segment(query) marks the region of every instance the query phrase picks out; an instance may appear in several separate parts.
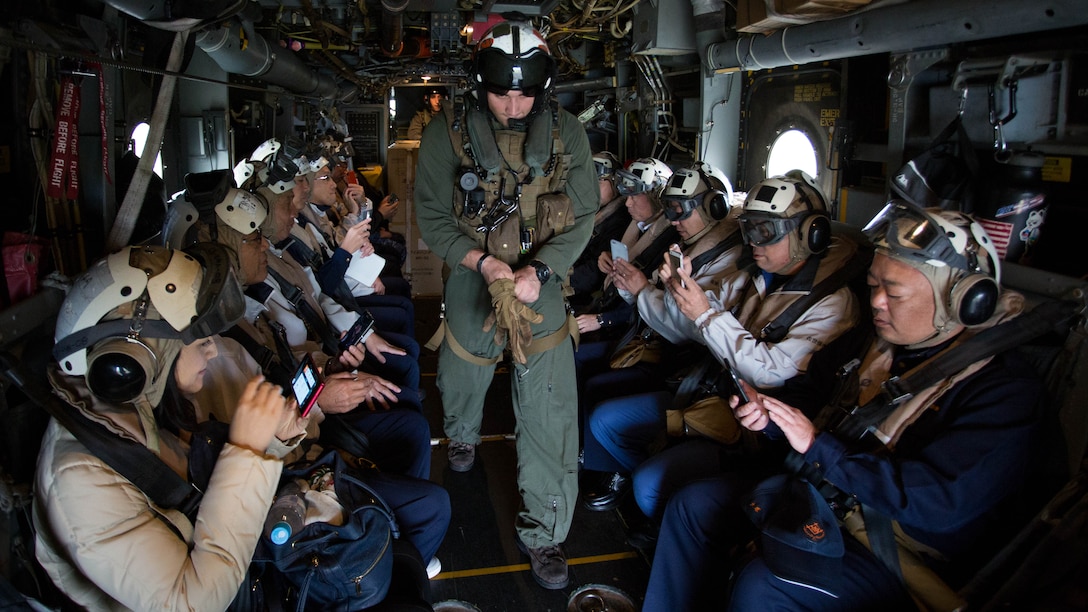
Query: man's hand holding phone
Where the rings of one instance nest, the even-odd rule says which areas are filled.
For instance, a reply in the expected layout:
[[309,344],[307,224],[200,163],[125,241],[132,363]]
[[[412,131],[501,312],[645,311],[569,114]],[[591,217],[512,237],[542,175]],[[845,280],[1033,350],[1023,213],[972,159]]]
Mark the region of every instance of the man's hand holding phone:
[[342,334],[338,347],[340,351],[333,366],[327,366],[326,375],[336,372],[356,369],[365,359],[366,351],[363,345],[373,334],[374,320],[368,311],[364,310],[350,328]]
[[681,287],[686,289],[687,285],[686,282],[679,272],[683,269],[684,260],[684,256],[681,251],[669,249],[666,255],[666,261],[671,275],[675,278],[679,279]]

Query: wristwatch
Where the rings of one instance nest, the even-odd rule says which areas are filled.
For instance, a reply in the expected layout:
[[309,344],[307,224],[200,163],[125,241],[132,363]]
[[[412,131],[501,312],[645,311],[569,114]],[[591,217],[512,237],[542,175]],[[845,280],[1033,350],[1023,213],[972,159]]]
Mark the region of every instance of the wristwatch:
[[603,328],[604,326],[605,328],[605,323],[602,314],[598,313],[596,316],[596,321],[599,327]]
[[528,263],[535,269],[538,280],[542,285],[548,281],[552,273],[546,264],[537,260],[533,260]]

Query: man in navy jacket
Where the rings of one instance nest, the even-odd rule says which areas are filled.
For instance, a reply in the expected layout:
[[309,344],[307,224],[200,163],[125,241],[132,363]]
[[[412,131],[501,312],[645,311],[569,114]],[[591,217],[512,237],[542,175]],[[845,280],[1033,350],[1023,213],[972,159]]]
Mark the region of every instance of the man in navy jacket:
[[[814,356],[808,375],[785,386],[775,398],[747,390],[754,401],[741,405],[736,397],[730,400],[740,425],[773,438],[784,438],[798,455],[804,468],[819,470],[825,480],[858,504],[850,516],[840,510],[842,544],[841,569],[831,580],[804,580],[803,556],[759,555],[739,572],[730,601],[730,609],[915,609],[916,604],[951,609],[963,604],[950,586],[978,566],[983,534],[999,528],[1006,502],[1021,488],[1030,460],[1041,387],[1032,370],[1012,352],[962,364],[960,371],[892,406],[888,414],[871,428],[866,443],[817,429],[812,421],[832,396],[843,406],[842,380],[852,380],[849,405],[867,406],[882,393],[882,383],[922,365],[981,329],[1017,315],[1023,298],[1009,291],[999,298],[1000,271],[996,254],[982,227],[961,213],[917,208],[894,200],[868,227],[877,249],[868,277],[874,340],[845,340]],[[674,497],[667,508],[646,597],[645,610],[691,609],[721,601],[720,577],[728,575],[727,561],[735,547],[756,533],[742,508],[755,477],[735,473],[691,484]],[[896,525],[898,564],[889,565],[871,551],[868,537],[856,527],[882,516]],[[831,374],[850,361],[856,375],[837,379]]]

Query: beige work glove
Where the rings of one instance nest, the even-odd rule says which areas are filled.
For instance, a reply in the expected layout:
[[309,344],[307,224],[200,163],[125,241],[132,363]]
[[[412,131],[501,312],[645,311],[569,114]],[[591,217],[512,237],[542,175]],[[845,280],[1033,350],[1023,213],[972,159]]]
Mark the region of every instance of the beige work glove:
[[515,282],[511,279],[500,279],[487,286],[492,298],[492,304],[494,308],[495,322],[498,328],[497,333],[504,330],[507,336],[507,342],[515,361],[521,364],[525,364],[527,360],[526,350],[532,341],[532,335],[531,324],[543,322],[543,316],[518,300],[515,293]]

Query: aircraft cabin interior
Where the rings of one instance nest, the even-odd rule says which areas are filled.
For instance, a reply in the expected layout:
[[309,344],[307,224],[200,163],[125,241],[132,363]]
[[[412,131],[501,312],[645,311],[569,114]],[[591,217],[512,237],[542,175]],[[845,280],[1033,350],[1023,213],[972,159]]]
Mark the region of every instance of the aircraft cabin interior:
[[[345,206],[351,215],[384,211],[369,236],[383,239],[380,291],[335,279],[336,299],[313,261],[297,270],[323,295],[284,300],[286,310],[346,300],[376,313],[379,334],[396,309],[397,332],[414,345],[405,359],[426,425],[422,477],[448,503],[445,535],[419,561],[436,569],[430,580],[395,564],[392,594],[374,610],[518,611],[665,610],[654,590],[666,528],[628,492],[630,474],[616,473],[607,503],[588,502],[588,414],[579,415],[580,447],[559,444],[537,448],[533,461],[581,469],[563,549],[565,582],[545,587],[523,535],[547,528],[523,525],[534,487],[520,436],[545,425],[519,408],[536,400],[519,381],[536,375],[514,351],[471,351],[469,363],[495,370],[483,383],[445,377],[456,319],[480,306],[502,310],[477,280],[493,265],[491,233],[517,211],[523,184],[502,217],[511,190],[478,160],[477,139],[518,130],[554,149],[535,167],[524,144],[525,196],[538,213],[548,200],[532,180],[584,187],[591,155],[600,178],[614,181],[613,198],[655,190],[661,221],[688,248],[682,223],[694,210],[713,223],[737,223],[736,253],[762,247],[746,216],[770,184],[820,198],[826,205],[802,260],[844,240],[862,245],[851,259],[867,258],[836,289],[852,295],[842,308],[868,321],[880,283],[869,269],[876,216],[937,207],[970,215],[975,243],[1001,270],[993,287],[1023,295],[1024,324],[991,343],[1017,353],[1038,383],[1035,444],[1019,465],[1025,488],[994,507],[1015,518],[975,536],[986,545],[976,565],[950,568],[942,603],[925,602],[909,589],[918,610],[1075,610],[1088,608],[1088,336],[1088,257],[1077,247],[1088,234],[1088,4],[1085,0],[46,0],[7,3],[0,19],[0,225],[3,229],[4,282],[0,290],[0,504],[0,600],[17,610],[81,610],[42,566],[40,455],[62,377],[62,333],[82,314],[107,307],[69,302],[99,261],[130,247],[179,249],[210,216],[233,222],[219,207],[260,194],[257,237],[272,260],[289,252],[270,241],[278,200],[332,181],[335,166],[367,196]],[[602,344],[603,372],[616,367],[614,350],[635,335],[650,343],[645,303],[602,274],[580,305],[556,292],[562,318],[596,314],[572,358],[579,375],[561,383],[585,412],[587,347]],[[548,78],[522,90],[522,64],[513,63],[514,84],[491,84],[482,57],[527,53],[495,37],[505,23],[526,23],[547,46]],[[703,310],[740,315],[740,305],[707,306],[689,315],[664,275],[695,280],[702,250],[672,262],[661,252],[642,267],[650,290],[689,325],[685,343],[714,327]],[[484,396],[467,469],[455,464],[450,404],[459,392]],[[761,540],[750,539],[716,553],[734,568],[713,578],[717,609],[727,609],[743,563],[762,554]],[[692,369],[670,379],[656,361],[645,379],[629,379],[631,390],[691,394]],[[569,273],[523,256],[509,274],[513,301],[518,265],[536,267],[535,287],[560,290]],[[631,334],[621,339],[591,307],[607,297],[627,309]],[[448,221],[477,244],[459,251],[434,228],[450,191],[456,200]],[[532,99],[531,124],[499,118],[493,99]],[[733,365],[745,380],[773,379],[777,361]],[[422,608],[391,606],[400,587],[419,589]],[[491,209],[475,230],[464,228],[473,196]],[[255,366],[294,361],[267,348],[267,362],[241,342]],[[521,228],[522,256],[550,240]],[[257,303],[236,257],[232,269],[248,303]],[[908,435],[873,451],[893,455],[916,441]],[[322,342],[310,320],[299,314],[298,334]],[[979,357],[965,353],[947,366],[949,378]],[[666,436],[664,404],[655,453],[678,442]],[[434,164],[446,160],[465,167],[447,181]],[[682,199],[684,172],[706,184]],[[659,183],[642,182],[655,161],[666,167]],[[420,115],[451,128],[415,131]],[[909,514],[917,509],[905,494],[888,504]],[[993,304],[979,320],[951,315],[969,330],[993,314]],[[212,281],[209,254],[193,287]],[[212,306],[201,292],[196,307],[224,312],[230,300]],[[934,503],[967,503],[942,488]],[[979,435],[995,423],[975,422],[960,429]],[[730,286],[719,278],[701,288],[711,295]],[[901,489],[926,487],[895,471]],[[201,551],[186,520],[189,555]],[[294,607],[301,590],[290,584],[284,599]],[[478,282],[475,302],[463,297],[467,282]],[[323,313],[335,337],[348,328]],[[791,371],[804,376],[810,346]],[[596,194],[566,197],[602,207]],[[327,242],[352,241],[347,225]],[[713,188],[720,215],[701,199]],[[106,579],[131,590],[122,570]],[[748,273],[775,284],[776,270]],[[337,174],[339,205],[351,198]],[[322,232],[288,220],[291,232]],[[876,315],[879,338],[895,337]],[[733,260],[720,278],[746,268]],[[519,329],[500,339],[515,348]],[[910,387],[894,403],[919,397]],[[220,373],[210,360],[204,380]],[[900,233],[899,247],[919,237]],[[688,352],[672,356],[693,366]]]

